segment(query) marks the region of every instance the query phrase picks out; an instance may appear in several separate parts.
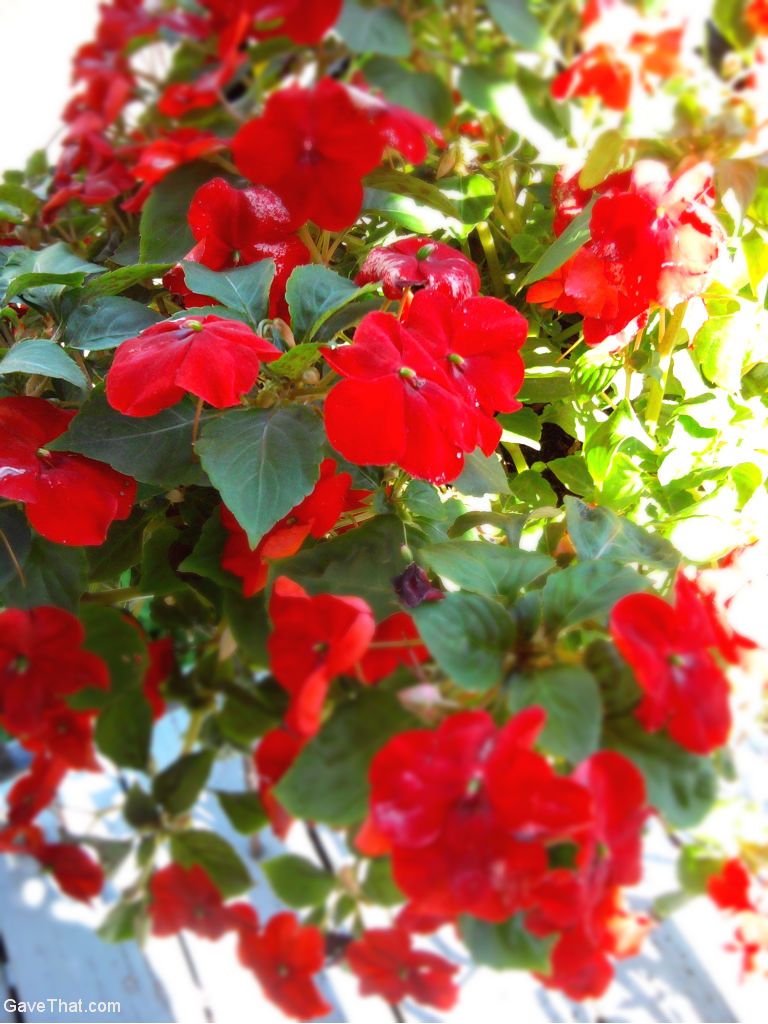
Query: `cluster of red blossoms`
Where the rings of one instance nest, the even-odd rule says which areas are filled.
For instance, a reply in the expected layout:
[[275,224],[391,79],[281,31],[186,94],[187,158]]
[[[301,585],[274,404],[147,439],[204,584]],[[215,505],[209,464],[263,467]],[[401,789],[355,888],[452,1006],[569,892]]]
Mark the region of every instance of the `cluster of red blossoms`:
[[552,96],[558,100],[568,100],[577,97],[597,97],[610,110],[625,111],[629,107],[634,93],[639,87],[651,94],[656,83],[670,78],[681,71],[680,59],[685,30],[684,24],[668,24],[661,20],[642,17],[636,8],[619,0],[588,0],[582,12],[581,29],[582,51],[567,68],[554,79],[551,86]]
[[[257,914],[248,902],[225,903],[218,888],[198,864],[187,868],[176,863],[154,872],[150,884],[152,933],[160,938],[175,935],[185,929],[212,941],[234,932],[240,962],[253,973],[270,999],[286,1014],[300,1020],[310,1020],[330,1014],[331,1008],[322,995],[314,976],[325,966],[326,954],[322,933],[314,926],[302,926],[293,912],[276,913],[261,927]],[[360,982],[361,995],[380,995],[394,1004],[409,996],[424,1004],[448,1010],[457,1000],[458,990],[452,979],[458,968],[437,955],[414,949],[411,934],[402,928],[379,928],[366,931],[360,939],[351,942],[344,951],[347,963]]]
[[394,879],[410,901],[401,921],[417,920],[421,929],[431,930],[465,913],[489,922],[503,922],[519,914],[533,935],[554,938],[551,974],[543,979],[578,1000],[603,993],[613,975],[609,958],[632,954],[649,923],[623,910],[619,888],[639,881],[642,828],[648,814],[644,782],[638,770],[620,754],[603,751],[588,758],[569,776],[560,776],[534,747],[547,716],[536,706],[518,714],[499,729],[485,711],[463,712],[446,718],[437,730],[415,730],[395,736],[375,757],[371,767],[370,816],[357,839],[360,851],[372,856],[391,853]]
[[69,770],[99,771],[92,740],[94,711],[72,710],[66,699],[88,688],[105,689],[110,685],[106,664],[97,656],[83,649],[84,629],[72,614],[56,607],[39,607],[27,611],[9,609],[0,613],[0,725],[34,755],[30,770],[13,784],[7,796],[8,823],[0,832],[0,850],[35,856],[41,864],[50,869],[62,889],[74,898],[87,900],[99,893],[103,883],[102,868],[77,845],[46,842],[40,829],[32,823],[39,813],[52,802],[62,781]]
[[[439,484],[455,480],[463,468],[465,455],[479,448],[489,456],[500,442],[501,428],[493,414],[520,409],[516,396],[522,384],[525,369],[519,352],[527,335],[527,323],[520,313],[500,300],[471,294],[476,287],[476,268],[454,251],[449,260],[426,244],[403,265],[402,251],[374,251],[362,273],[366,279],[379,274],[390,291],[402,288],[402,274],[421,274],[428,282],[403,309],[401,317],[385,312],[370,313],[359,323],[352,345],[324,350],[325,359],[344,379],[331,390],[325,404],[325,426],[331,445],[354,464],[397,465],[414,476]],[[471,296],[461,299],[456,296],[469,291]]]
[[672,177],[664,164],[642,159],[629,171],[611,175],[594,190],[580,189],[577,175],[557,174],[553,187],[554,229],[558,236],[594,197],[590,218],[590,240],[549,277],[530,286],[527,300],[566,313],[577,313],[584,317],[584,340],[591,346],[609,339],[614,348],[629,342],[645,324],[651,307],[670,309],[702,292],[708,285],[724,239],[723,230],[711,211],[714,199],[710,165],[697,164]]

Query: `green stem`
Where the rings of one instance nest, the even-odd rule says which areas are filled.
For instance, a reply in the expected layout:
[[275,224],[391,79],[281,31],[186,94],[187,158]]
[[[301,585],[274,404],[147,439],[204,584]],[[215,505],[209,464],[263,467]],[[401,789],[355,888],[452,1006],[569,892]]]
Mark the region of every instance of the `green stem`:
[[521,450],[520,446],[516,443],[502,442],[512,458],[515,468],[518,473],[523,473],[528,471],[529,467]]
[[476,229],[484,251],[495,295],[500,298],[504,296],[506,288],[506,284],[503,271],[499,261],[493,237],[488,222],[482,222],[477,225]]
[[181,754],[187,754],[193,749],[197,742],[204,723],[209,714],[209,708],[206,707],[195,711],[191,713],[189,724],[183,740]]
[[686,311],[687,302],[682,302],[676,307],[668,324],[664,325],[664,318],[660,322],[660,329],[658,346],[659,356],[659,376],[651,381],[646,408],[646,426],[650,434],[654,436],[658,427],[664,397],[668,386],[671,369],[672,356]]

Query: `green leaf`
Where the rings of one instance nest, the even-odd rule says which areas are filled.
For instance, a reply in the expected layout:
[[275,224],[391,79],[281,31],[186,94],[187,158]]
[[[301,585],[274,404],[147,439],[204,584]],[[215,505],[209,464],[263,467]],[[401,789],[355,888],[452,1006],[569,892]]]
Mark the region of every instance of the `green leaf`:
[[429,545],[419,550],[419,559],[442,577],[450,580],[463,590],[491,597],[513,598],[521,588],[528,585],[555,566],[554,560],[546,555],[482,541],[456,541]]
[[287,574],[312,594],[324,593],[355,594],[367,602],[373,610],[378,621],[401,609],[392,584],[392,579],[403,572],[407,564],[401,550],[403,542],[403,525],[397,517],[387,515],[378,517],[356,529],[287,559],[274,562],[270,571],[270,582],[282,574]]
[[216,834],[205,830],[188,830],[171,835],[171,855],[175,861],[185,867],[200,865],[207,873],[225,898],[231,898],[242,894],[251,888],[252,880],[242,860],[228,842]]
[[235,830],[244,835],[250,835],[258,831],[268,823],[268,818],[258,794],[251,792],[230,792],[218,790],[214,792],[222,810]]
[[624,139],[621,133],[615,129],[608,129],[600,134],[590,149],[583,167],[579,174],[578,181],[579,188],[589,190],[597,186],[610,174],[617,170],[624,145]]
[[458,224],[452,228],[452,233],[458,237],[466,237],[477,224],[487,219],[496,204],[496,188],[493,182],[483,174],[476,174],[457,176],[441,179],[439,188],[456,206]]
[[206,424],[196,445],[203,466],[224,501],[248,535],[251,545],[255,547],[268,530],[311,492],[318,478],[324,440],[322,421],[309,410],[299,405],[268,410],[252,409],[227,412]]
[[0,274],[0,288],[5,287],[5,302],[23,291],[28,300],[45,304],[57,297],[68,287],[81,285],[88,275],[105,272],[103,267],[82,259],[61,241],[39,250],[17,249],[8,259]]
[[568,225],[562,233],[549,247],[529,271],[521,283],[521,287],[529,285],[547,277],[565,263],[580,248],[589,241],[591,216],[596,197],[593,197],[581,212]]
[[105,273],[87,283],[83,290],[84,299],[89,300],[99,297],[115,296],[128,289],[144,282],[159,278],[169,269],[172,263],[143,263],[122,267]]
[[598,749],[602,717],[602,704],[597,684],[591,673],[575,665],[562,665],[539,671],[529,676],[513,676],[509,683],[509,709],[515,712],[534,705],[541,707],[547,712],[546,724],[541,737],[541,744],[547,752],[576,764]]
[[0,588],[14,579],[20,582],[18,571],[19,566],[23,567],[32,545],[32,537],[25,514],[16,507],[0,508]]
[[362,887],[363,896],[369,902],[382,906],[393,906],[403,903],[405,897],[397,885],[393,876],[391,859],[387,857],[381,857],[370,861]]
[[677,876],[684,891],[689,894],[696,895],[706,895],[709,879],[722,870],[725,860],[724,855],[698,843],[684,846],[680,852],[677,864]]
[[208,778],[214,759],[214,751],[205,749],[183,755],[156,776],[153,782],[152,790],[154,798],[173,816],[186,812],[194,805]]
[[412,46],[405,20],[392,7],[364,8],[353,0],[345,0],[343,10],[335,29],[352,52],[359,54],[373,53],[396,57],[406,57],[410,54]]
[[297,267],[292,273],[286,285],[286,297],[291,316],[291,325],[295,336],[303,341],[309,341],[329,317],[362,294],[369,294],[371,287],[359,288],[350,280],[325,267],[312,265]]
[[392,103],[410,110],[440,125],[446,124],[451,118],[453,113],[453,102],[449,88],[438,75],[428,71],[414,71],[402,63],[383,56],[377,56],[366,61],[363,66],[363,74],[367,83],[378,90]]
[[220,731],[228,740],[243,746],[247,746],[280,723],[280,714],[261,700],[256,693],[245,692],[241,695],[228,694],[221,710],[216,716],[216,722]]
[[422,638],[438,664],[456,684],[465,689],[479,691],[490,689],[500,681],[504,658],[514,640],[514,626],[509,616],[499,604],[480,595],[461,593],[450,593],[443,600],[426,602],[413,611],[413,617]]
[[39,537],[34,537],[23,567],[24,575],[23,582],[15,573],[3,589],[3,601],[6,606],[25,609],[41,605],[54,605],[70,611],[76,611],[82,592],[86,589],[85,571],[86,567],[85,557],[82,549],[55,544]]
[[464,468],[452,485],[460,494],[478,497],[482,497],[487,494],[497,495],[509,493],[509,487],[507,477],[501,462],[496,454],[488,456],[478,449],[465,457]]
[[29,189],[21,185],[6,182],[0,185],[0,220],[5,220],[14,223],[23,223],[24,219],[34,215],[40,204],[40,199]]
[[100,712],[95,725],[94,736],[97,748],[117,766],[145,770],[148,763],[152,730],[152,710],[140,688],[128,687],[111,700]]
[[127,792],[122,810],[123,817],[127,823],[137,830],[155,830],[161,823],[160,811],[152,797],[136,783],[132,783]]
[[547,468],[551,470],[554,474],[568,489],[581,496],[591,494],[594,490],[594,483],[584,462],[583,458],[574,455],[555,459],[547,463]]
[[263,870],[276,896],[287,906],[298,909],[324,904],[335,887],[335,877],[301,856],[290,854],[285,854],[262,863]]
[[646,589],[651,585],[633,569],[606,562],[587,562],[570,566],[548,577],[543,590],[543,611],[546,622],[550,630],[561,629],[593,619],[604,621],[616,602],[623,596]]
[[141,933],[147,918],[147,906],[144,900],[128,902],[120,902],[111,907],[104,919],[97,929],[97,933],[104,942],[117,943],[136,940]]
[[581,561],[606,558],[623,564],[632,563],[668,570],[676,568],[680,560],[680,555],[673,546],[663,538],[649,532],[626,519],[618,516],[611,510],[591,505],[567,495],[564,499],[568,532]]
[[554,939],[540,939],[530,934],[525,928],[522,914],[518,914],[501,924],[492,924],[464,914],[459,919],[460,934],[471,955],[473,962],[499,970],[515,970],[536,971],[547,974],[550,970],[550,952]]
[[226,307],[244,315],[254,329],[262,319],[267,316],[270,290],[276,271],[274,259],[263,259],[252,264],[216,272],[197,262],[182,262],[186,284],[193,292],[216,300]]
[[299,380],[305,372],[317,363],[320,358],[320,351],[323,346],[319,343],[306,342],[289,349],[283,356],[268,365],[269,373],[291,380]]
[[542,46],[546,38],[543,28],[532,14],[528,0],[487,0],[487,6],[492,18],[509,39],[528,50],[537,50]]
[[367,813],[369,788],[368,771],[373,756],[391,738],[414,722],[404,710],[394,695],[378,689],[363,689],[355,697],[338,707],[319,733],[307,745],[274,790],[275,796],[290,814],[296,817],[342,826],[353,825],[363,820]]
[[390,169],[382,168],[369,174],[365,179],[365,185],[371,188],[393,193],[398,196],[411,198],[438,211],[448,218],[458,219],[458,212],[454,204],[441,190],[438,186],[407,173]]
[[625,755],[638,767],[645,779],[650,802],[670,825],[677,828],[691,828],[703,819],[715,801],[717,793],[717,781],[712,759],[691,754],[663,735],[647,733],[634,718],[626,716],[612,721],[604,736],[604,745]]
[[64,380],[84,390],[88,386],[85,376],[77,363],[52,341],[45,339],[28,339],[17,342],[0,361],[0,375],[16,373],[35,374],[56,379]]
[[[191,442],[195,409],[191,402],[184,401],[156,415],[147,417],[127,417],[116,411],[108,403],[101,387],[92,393],[64,434],[49,446],[56,450],[78,452],[103,462],[143,483],[167,487],[204,482],[205,478],[193,454]],[[203,422],[213,414],[203,414]]]
[[79,615],[86,632],[84,647],[104,660],[108,666],[110,677],[110,692],[88,690],[89,701],[86,706],[94,706],[90,698],[95,698],[100,704],[110,700],[112,696],[127,689],[140,687],[149,664],[148,650],[140,629],[136,628],[118,609],[91,604],[84,604]]
[[123,297],[104,295],[76,305],[63,325],[62,339],[67,346],[80,350],[98,351],[113,348],[125,341],[136,336],[143,330],[161,321],[162,316],[138,301]]
[[143,208],[139,227],[140,241],[139,257],[142,264],[153,263],[169,264],[179,261],[193,248],[195,241],[187,222],[187,212],[193,196],[200,186],[220,172],[214,165],[202,161],[185,165],[170,173],[155,186]]

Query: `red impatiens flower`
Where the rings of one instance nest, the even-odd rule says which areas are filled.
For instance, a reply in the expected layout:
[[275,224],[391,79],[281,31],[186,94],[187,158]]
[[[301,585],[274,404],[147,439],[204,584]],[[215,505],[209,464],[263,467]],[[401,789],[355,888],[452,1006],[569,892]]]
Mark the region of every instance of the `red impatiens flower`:
[[311,736],[318,731],[324,702],[331,681],[340,674],[351,671],[365,653],[374,634],[375,624],[371,610],[363,599],[325,594],[310,597],[302,587],[285,577],[279,577],[274,584],[269,609],[274,628],[268,642],[271,669],[276,679],[291,695],[291,703],[286,719],[289,726],[302,736]]
[[221,561],[222,568],[242,578],[244,596],[249,597],[266,587],[270,561],[291,556],[299,550],[307,537],[322,538],[335,526],[343,512],[358,508],[371,491],[351,489],[352,477],[346,472],[336,473],[336,460],[328,458],[321,463],[319,479],[312,492],[265,535],[255,549],[251,549],[247,535],[229,510],[222,506],[221,520],[228,533]]
[[360,75],[356,75],[353,84],[346,87],[350,97],[358,108],[366,113],[377,130],[384,146],[394,149],[412,163],[417,164],[421,163],[427,158],[428,152],[426,138],[430,139],[441,149],[444,145],[444,137],[438,126],[428,119],[411,110],[392,103],[381,96],[371,93]]
[[476,265],[459,251],[446,244],[416,237],[403,239],[385,246],[373,248],[366,258],[356,279],[358,285],[381,281],[385,297],[394,300],[400,300],[407,289],[415,290],[423,288],[443,293],[456,300],[462,300],[478,294],[480,287],[480,277]]
[[98,656],[82,649],[84,630],[78,619],[63,609],[43,606],[28,610],[8,609],[0,613],[0,721],[7,731],[22,739],[38,732],[49,712],[60,710],[62,699],[87,687],[109,688],[109,674],[106,664]]
[[52,803],[67,772],[68,766],[62,759],[45,754],[38,754],[33,760],[29,770],[14,783],[7,795],[8,821],[13,827],[29,825],[47,807]]
[[47,753],[59,760],[68,768],[78,770],[100,771],[93,745],[93,723],[95,712],[89,711],[75,711],[63,703],[46,714],[33,734],[22,740],[23,745],[30,751],[38,753]]
[[[195,194],[188,210],[188,221],[197,245],[186,255],[185,260],[200,263],[216,271],[252,264],[268,257],[275,261],[276,271],[270,294],[269,315],[290,318],[285,296],[286,283],[295,267],[310,262],[310,253],[295,233],[300,224],[294,220],[280,198],[268,188],[237,189],[222,178],[216,178],[201,187]],[[188,305],[209,299],[192,293],[185,283],[183,269],[178,266],[165,275],[164,282],[169,289],[182,296]]]
[[577,837],[591,824],[591,804],[588,792],[576,782],[556,775],[546,760],[531,749],[546,719],[543,710],[534,707],[516,715],[499,731],[486,711],[459,713],[445,719],[437,730],[413,730],[396,736],[375,756],[370,770],[372,827],[390,842],[395,881],[421,913],[451,916],[466,912],[488,921],[502,921],[530,904],[533,889],[548,870],[548,845]]
[[455,479],[463,468],[464,454],[473,451],[480,441],[478,410],[466,403],[446,369],[418,336],[390,314],[376,312],[366,315],[356,330],[353,345],[323,350],[325,358],[332,368],[346,378],[331,390],[325,402],[325,424],[330,444],[351,462],[363,465],[397,464],[414,476],[436,483],[445,483]]
[[35,853],[40,864],[50,870],[62,891],[73,898],[86,903],[100,894],[105,878],[102,866],[79,846],[71,843],[43,843]]
[[[592,210],[590,224],[591,240],[553,274],[529,287],[527,300],[568,313],[580,313],[584,318],[584,340],[591,345],[613,337],[617,345],[626,343],[644,323],[651,305],[671,308],[705,290],[722,245],[723,231],[711,212],[711,170],[708,165],[696,165],[673,179],[664,165],[644,159],[635,165],[628,180],[624,173],[608,179],[599,188],[600,195]],[[588,193],[568,190],[569,217],[576,212],[579,199]],[[566,218],[556,216],[556,222],[562,227]]]
[[165,712],[166,704],[161,691],[162,685],[169,679],[174,668],[175,662],[172,638],[168,636],[152,641],[148,645],[149,662],[142,685],[144,695],[152,709],[153,720],[158,720]]
[[450,1010],[457,1001],[459,990],[454,980],[458,966],[433,953],[413,949],[411,934],[400,928],[376,928],[365,931],[362,937],[349,945],[346,952],[347,962],[360,981],[360,991],[363,996],[374,995],[382,997],[392,1004],[396,1004],[409,997],[421,1004],[443,1010]]
[[644,728],[653,733],[666,726],[671,737],[689,751],[699,754],[710,753],[727,742],[731,724],[728,681],[709,650],[717,646],[718,638],[708,608],[700,599],[694,585],[682,575],[678,575],[675,590],[675,604],[671,605],[656,595],[643,593],[633,594],[623,598],[614,606],[610,620],[610,630],[616,646],[631,666],[644,695],[635,713]]
[[273,790],[292,765],[306,743],[306,738],[300,736],[283,726],[271,730],[260,739],[253,757],[254,765],[258,774],[259,794],[263,806],[269,818],[272,829],[279,838],[285,838],[294,820],[274,796]]
[[267,100],[263,114],[243,126],[234,138],[233,153],[238,169],[251,181],[268,187],[278,194],[297,221],[313,220],[320,228],[341,232],[355,222],[362,206],[363,190],[361,179],[378,165],[384,147],[379,133],[366,115],[355,106],[344,86],[325,77],[312,90],[295,85],[275,91]]
[[168,174],[184,164],[210,155],[227,147],[228,140],[194,128],[184,128],[174,129],[143,146],[138,160],[132,168],[131,172],[134,178],[144,184],[134,196],[123,204],[123,209],[129,212],[139,212],[154,186]]
[[[421,642],[414,622],[410,615],[404,612],[398,612],[388,617],[377,626],[370,648],[360,661],[357,672],[359,680],[366,684],[372,684],[388,676],[402,665],[411,668],[429,659],[429,651]],[[435,592],[442,598],[442,592]]]
[[224,904],[222,894],[201,866],[196,865],[186,868],[174,863],[154,872],[149,885],[151,897],[149,908],[153,934],[159,937],[166,937],[187,929],[201,937],[216,940],[236,925],[230,908]]
[[62,410],[43,399],[24,397],[0,398],[0,497],[24,503],[29,522],[42,536],[57,543],[71,545],[98,545],[104,542],[109,527],[114,520],[128,518],[137,492],[135,481],[104,464],[78,454],[47,450],[46,445],[65,432],[75,413]]
[[153,325],[119,347],[107,377],[106,395],[111,406],[126,415],[140,417],[153,415],[175,404],[188,392],[217,408],[234,407],[255,384],[262,364],[279,359],[279,351],[242,322],[209,315],[198,319],[187,317]]
[[245,930],[241,931],[238,952],[241,963],[254,972],[268,998],[286,1014],[299,1020],[307,1021],[330,1014],[331,1008],[323,998],[312,977],[324,967],[325,949],[322,933],[314,926],[301,926],[294,913],[284,912],[275,915],[269,920],[263,931]]
[[623,111],[629,106],[634,80],[632,67],[626,63],[626,53],[608,44],[601,44],[581,54],[562,72],[552,82],[551,91],[554,98],[561,101],[576,97],[599,96],[605,106],[609,109]]
[[747,868],[739,858],[734,857],[725,862],[719,872],[709,877],[707,881],[707,894],[720,909],[734,912],[753,911],[757,908],[750,896],[751,880]]
[[[448,296],[436,294],[430,290],[416,295],[406,317],[406,326],[423,340],[425,346],[441,363],[459,393],[463,394],[468,404],[478,407],[490,417],[496,412],[511,413],[522,406],[515,397],[523,382],[524,365],[519,352],[527,336],[527,321],[520,313],[499,299],[486,297],[470,297],[456,305]],[[483,418],[483,433],[487,428],[493,440],[483,450],[493,449],[498,442],[501,428]]]

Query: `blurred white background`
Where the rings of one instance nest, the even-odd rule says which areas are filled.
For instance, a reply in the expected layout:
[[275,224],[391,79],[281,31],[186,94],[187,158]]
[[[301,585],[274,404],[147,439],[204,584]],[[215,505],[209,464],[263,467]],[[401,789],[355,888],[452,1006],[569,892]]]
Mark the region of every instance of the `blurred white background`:
[[0,145],[0,171],[22,166],[31,152],[47,145],[60,127],[59,115],[70,94],[70,62],[76,48],[91,37],[96,23],[99,0],[0,0],[0,38],[3,42],[0,64],[0,93],[7,116]]

